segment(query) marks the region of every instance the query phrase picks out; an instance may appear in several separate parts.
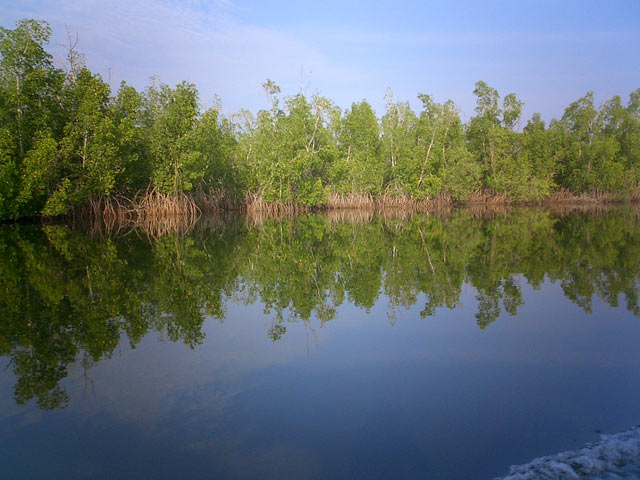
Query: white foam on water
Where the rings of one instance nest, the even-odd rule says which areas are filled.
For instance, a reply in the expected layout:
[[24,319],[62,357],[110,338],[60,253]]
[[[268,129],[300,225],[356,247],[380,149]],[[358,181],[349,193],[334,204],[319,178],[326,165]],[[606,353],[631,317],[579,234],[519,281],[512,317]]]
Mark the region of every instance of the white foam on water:
[[640,425],[626,431],[610,435],[602,435],[598,442],[588,444],[579,450],[564,452],[551,456],[540,457],[524,465],[515,465],[510,467],[509,474],[501,480],[615,480],[623,479],[632,480],[640,480]]

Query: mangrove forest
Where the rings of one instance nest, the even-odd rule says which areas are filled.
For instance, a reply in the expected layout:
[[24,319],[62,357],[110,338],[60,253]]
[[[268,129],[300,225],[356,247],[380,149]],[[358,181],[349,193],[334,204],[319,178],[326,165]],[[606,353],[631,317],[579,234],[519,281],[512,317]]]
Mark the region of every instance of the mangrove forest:
[[52,31],[46,21],[20,20],[13,29],[0,28],[0,219],[65,215],[85,208],[99,214],[122,211],[138,214],[164,208],[178,213],[195,209],[243,208],[265,210],[352,207],[374,204],[401,205],[431,205],[435,203],[505,202],[526,203],[572,199],[627,200],[637,198],[640,191],[640,88],[631,93],[626,103],[618,95],[597,106],[592,91],[568,105],[561,118],[546,123],[538,113],[525,122],[521,117],[523,102],[513,93],[502,96],[485,82],[478,81],[473,92],[477,99],[476,114],[464,123],[453,100],[440,103],[429,94],[420,93],[421,111],[415,113],[407,102],[396,101],[388,90],[385,111],[380,117],[364,99],[343,110],[325,96],[303,92],[286,96],[271,79],[263,84],[267,107],[255,114],[247,110],[224,116],[219,105],[203,109],[195,84],[183,82],[171,87],[155,79],[143,92],[123,82],[115,93],[101,76],[86,68],[83,56],[69,43],[66,68],[57,68],[47,47]]

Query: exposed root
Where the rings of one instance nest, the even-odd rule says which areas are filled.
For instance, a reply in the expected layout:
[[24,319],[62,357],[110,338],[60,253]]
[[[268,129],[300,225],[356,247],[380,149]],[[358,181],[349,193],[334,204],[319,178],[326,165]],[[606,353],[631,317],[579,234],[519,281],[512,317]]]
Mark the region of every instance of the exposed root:
[[142,230],[152,237],[157,237],[169,233],[185,233],[191,229],[201,214],[201,210],[192,198],[182,193],[175,195],[166,195],[154,190],[131,200],[125,197],[98,198],[90,201],[88,208],[74,211],[74,218],[81,220],[89,220],[97,234],[100,229],[109,234],[116,233],[122,230],[138,229]]

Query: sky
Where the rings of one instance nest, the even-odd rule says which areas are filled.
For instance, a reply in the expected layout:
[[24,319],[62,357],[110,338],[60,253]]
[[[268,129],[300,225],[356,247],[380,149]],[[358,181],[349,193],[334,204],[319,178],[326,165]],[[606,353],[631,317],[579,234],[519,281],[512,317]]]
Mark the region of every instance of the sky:
[[183,80],[196,83],[204,108],[214,104],[216,94],[221,100],[225,114],[245,108],[255,111],[268,106],[260,85],[269,77],[281,86],[284,95],[321,93],[343,108],[366,98],[380,116],[384,111],[386,90],[391,87],[396,101],[409,101],[414,109],[419,111],[418,93],[432,94],[439,103],[451,98],[459,107],[464,121],[474,115],[475,98],[472,94],[475,82],[482,79],[503,95],[514,92],[525,102],[524,119],[539,111],[545,119],[559,118],[570,103],[593,89],[598,103],[619,94],[625,103],[630,92],[640,87],[640,1],[543,0],[493,1],[419,1],[397,0],[366,1],[199,0],[16,0],[0,2],[0,26],[11,29],[20,18],[36,18],[50,22],[54,32],[49,49],[61,67],[65,57],[66,27],[78,38],[78,50],[85,54],[88,67],[110,82],[115,91],[122,79],[140,89],[149,85],[152,74],[171,86]]

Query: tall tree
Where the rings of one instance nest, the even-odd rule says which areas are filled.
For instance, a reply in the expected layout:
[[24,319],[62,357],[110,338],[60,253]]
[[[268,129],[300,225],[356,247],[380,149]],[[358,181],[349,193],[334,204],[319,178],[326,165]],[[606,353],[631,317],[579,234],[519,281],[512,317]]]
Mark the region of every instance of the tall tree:
[[189,135],[196,124],[199,114],[198,93],[194,83],[180,82],[174,89],[165,84],[149,87],[143,96],[142,122],[146,131],[151,159],[152,177],[152,186],[164,194],[176,194],[192,190],[203,179],[206,168],[200,153],[190,148]]
[[594,105],[594,92],[588,92],[585,96],[570,104],[565,111],[561,121],[554,125],[559,129],[562,139],[563,147],[560,168],[560,180],[573,191],[592,193],[602,191],[614,191],[623,189],[624,183],[624,171],[621,164],[615,161],[619,148],[618,141],[611,136],[605,135],[603,127],[607,116],[606,108],[599,112]]
[[377,195],[382,194],[384,183],[384,165],[380,153],[380,141],[378,120],[370,104],[364,100],[357,103],[353,103],[350,109],[345,112],[339,138],[341,157],[339,162],[337,162],[332,173],[333,183],[338,193],[353,193]]
[[416,157],[416,146],[418,126],[418,118],[411,108],[408,102],[400,102],[394,103],[392,93],[389,88],[386,97],[386,111],[381,120],[381,150],[385,168],[385,179],[387,194],[410,194],[411,190],[409,177],[415,169]]
[[43,147],[42,138],[56,139],[60,137],[65,117],[65,109],[66,103],[62,93],[64,74],[53,66],[52,57],[44,48],[51,35],[51,29],[46,22],[31,20],[20,20],[13,31],[0,26],[0,184],[4,187],[0,196],[0,217],[17,216],[33,213],[21,211],[16,200],[20,193],[23,174],[23,163],[33,146],[38,150],[32,156],[38,157],[38,161],[48,168],[55,159],[48,155],[55,150],[50,148],[52,142],[46,141],[47,146]]

